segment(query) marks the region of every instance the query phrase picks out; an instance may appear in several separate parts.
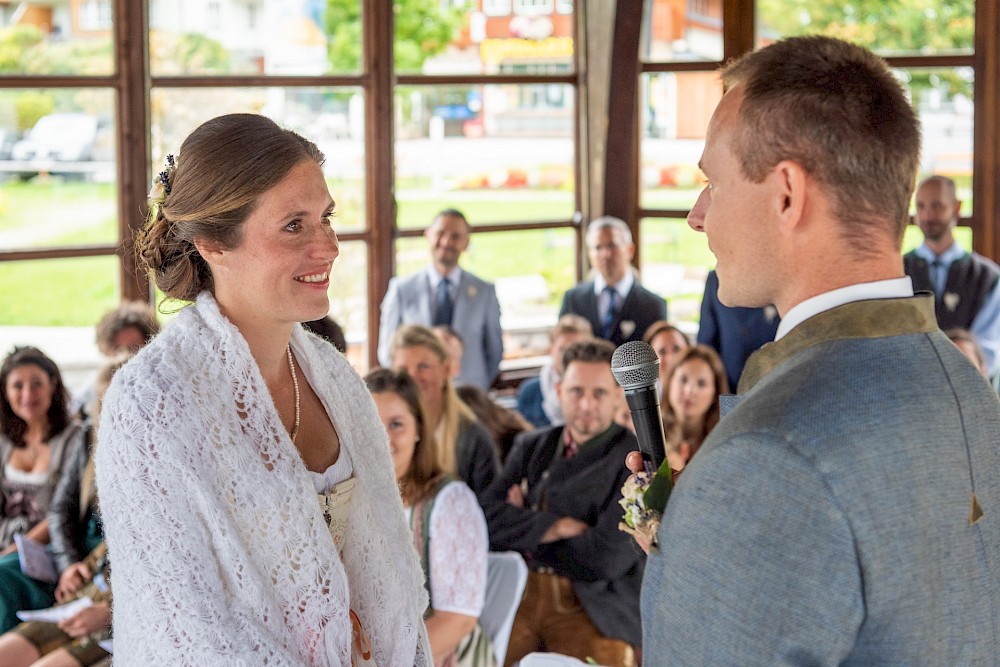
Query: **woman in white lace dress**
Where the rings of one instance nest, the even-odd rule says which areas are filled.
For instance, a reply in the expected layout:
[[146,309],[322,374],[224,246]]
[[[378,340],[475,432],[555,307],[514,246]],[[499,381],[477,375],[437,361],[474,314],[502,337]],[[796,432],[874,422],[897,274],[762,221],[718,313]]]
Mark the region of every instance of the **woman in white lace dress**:
[[372,399],[344,357],[324,340],[306,333],[298,323],[323,317],[329,309],[329,275],[340,248],[330,222],[335,208],[321,167],[324,158],[313,143],[259,115],[235,114],[209,120],[190,135],[154,182],[149,220],[137,243],[140,259],[167,297],[196,303],[182,309],[176,319],[116,375],[104,403],[97,455],[97,480],[115,584],[113,617],[116,661],[123,664],[340,666],[368,664],[390,667],[431,663],[421,615],[426,605],[419,560],[409,541],[386,442]]
[[494,657],[488,641],[476,623],[483,609],[486,586],[488,539],[485,518],[474,494],[466,484],[443,473],[435,454],[433,428],[425,421],[417,383],[404,371],[381,369],[366,375],[366,382],[374,397],[379,414],[389,436],[389,444],[396,476],[428,582],[430,597],[430,609],[425,621],[435,665],[485,666],[494,664]]

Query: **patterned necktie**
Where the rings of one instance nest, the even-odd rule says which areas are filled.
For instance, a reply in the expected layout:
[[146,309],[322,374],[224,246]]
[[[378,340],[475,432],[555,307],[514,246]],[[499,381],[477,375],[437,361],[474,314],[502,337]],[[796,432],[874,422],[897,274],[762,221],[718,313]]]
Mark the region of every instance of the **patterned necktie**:
[[605,287],[603,291],[607,296],[607,305],[601,321],[601,337],[609,340],[613,332],[613,326],[616,314],[616,309],[617,293],[611,285]]
[[438,287],[436,303],[436,307],[433,319],[433,326],[450,326],[452,322],[454,303],[450,291],[450,282],[446,276],[441,281]]

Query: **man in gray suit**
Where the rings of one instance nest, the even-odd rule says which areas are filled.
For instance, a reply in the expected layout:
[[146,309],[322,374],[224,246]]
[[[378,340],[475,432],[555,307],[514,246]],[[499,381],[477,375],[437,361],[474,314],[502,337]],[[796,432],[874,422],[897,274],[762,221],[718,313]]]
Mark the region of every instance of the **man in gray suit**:
[[389,351],[392,335],[401,324],[420,324],[426,326],[451,326],[465,343],[458,381],[488,389],[495,379],[503,354],[502,331],[500,323],[500,309],[494,285],[459,268],[459,258],[469,243],[469,225],[464,215],[456,209],[445,209],[437,215],[425,234],[431,250],[432,262],[425,270],[405,278],[392,278],[381,306],[378,358],[381,365],[391,367]]
[[919,160],[920,124],[886,62],[859,47],[823,36],[783,40],[727,66],[722,75],[729,87],[711,120],[701,164],[709,183],[689,217],[690,226],[705,233],[718,262],[719,300],[730,306],[759,307],[774,304],[783,318],[775,339],[751,357],[741,379],[738,398],[681,475],[666,508],[658,537],[662,550],[648,558],[642,601],[644,665],[997,665],[1000,659],[1000,403],[989,385],[938,329],[931,295],[914,295],[899,252]]

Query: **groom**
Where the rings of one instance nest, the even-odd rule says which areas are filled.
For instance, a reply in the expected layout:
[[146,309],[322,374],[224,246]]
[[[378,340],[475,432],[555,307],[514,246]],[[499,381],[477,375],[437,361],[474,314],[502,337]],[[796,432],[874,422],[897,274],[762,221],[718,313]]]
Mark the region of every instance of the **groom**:
[[683,473],[667,506],[658,538],[663,551],[648,558],[642,598],[644,665],[942,665],[999,664],[1000,644],[1000,405],[994,392],[935,325],[933,294],[914,295],[899,255],[919,159],[920,129],[903,90],[884,61],[859,47],[821,36],[782,40],[727,66],[722,75],[729,88],[711,120],[701,165],[709,183],[689,217],[690,226],[705,233],[718,262],[721,301],[729,306],[776,306],[782,318],[775,341],[752,356],[740,381],[740,396]]

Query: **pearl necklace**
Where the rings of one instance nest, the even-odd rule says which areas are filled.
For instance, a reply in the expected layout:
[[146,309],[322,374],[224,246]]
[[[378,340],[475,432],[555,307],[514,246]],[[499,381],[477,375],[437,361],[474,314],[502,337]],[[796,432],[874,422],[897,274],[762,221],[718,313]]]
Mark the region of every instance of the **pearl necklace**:
[[300,427],[300,391],[297,379],[296,369],[289,343],[287,350],[287,356],[293,384],[294,392],[294,424],[290,434],[291,439],[294,444]]

